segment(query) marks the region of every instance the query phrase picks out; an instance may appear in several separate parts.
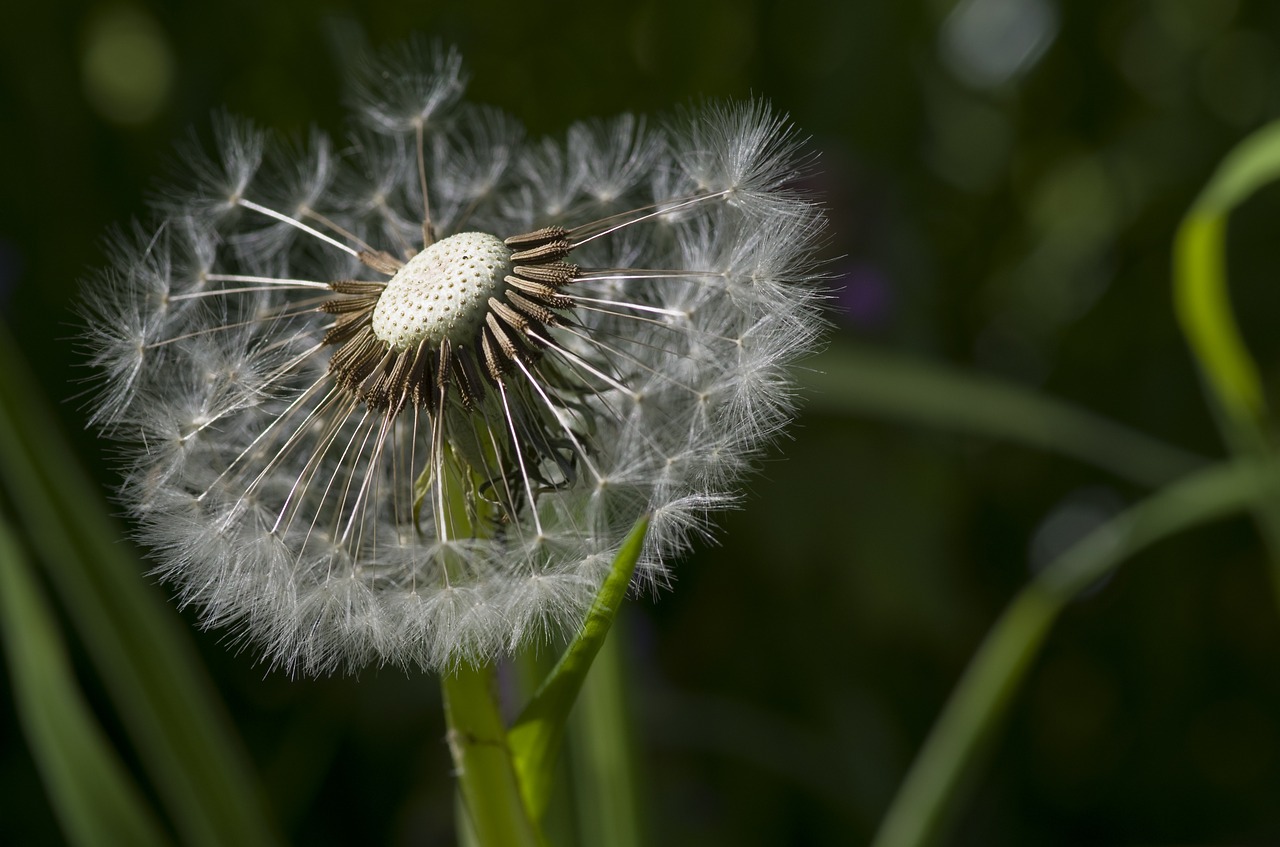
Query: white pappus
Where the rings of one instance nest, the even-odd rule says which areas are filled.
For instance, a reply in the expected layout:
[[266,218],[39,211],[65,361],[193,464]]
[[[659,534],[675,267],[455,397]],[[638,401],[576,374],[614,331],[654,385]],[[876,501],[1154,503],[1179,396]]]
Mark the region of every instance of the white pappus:
[[786,367],[812,348],[823,326],[816,308],[814,248],[825,222],[820,208],[793,187],[809,156],[786,120],[760,101],[693,106],[656,125],[630,117],[571,126],[564,141],[528,141],[516,121],[496,110],[462,103],[464,81],[457,53],[416,42],[372,60],[353,83],[357,128],[340,150],[317,133],[304,146],[275,143],[243,122],[218,121],[215,155],[187,154],[188,183],[157,198],[154,217],[114,239],[111,265],[85,285],[86,339],[101,380],[93,422],[126,444],[127,473],[122,495],[179,602],[197,604],[205,625],[224,626],[290,672],[320,673],[381,663],[432,669],[488,660],[579,624],[628,531],[643,513],[652,520],[637,578],[643,585],[665,582],[668,563],[713,510],[732,503],[734,485],[762,445],[788,421],[793,394]]

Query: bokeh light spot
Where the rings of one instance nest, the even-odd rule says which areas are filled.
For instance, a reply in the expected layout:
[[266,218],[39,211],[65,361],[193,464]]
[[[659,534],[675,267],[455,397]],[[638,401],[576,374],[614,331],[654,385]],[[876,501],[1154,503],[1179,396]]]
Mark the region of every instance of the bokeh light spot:
[[91,18],[86,28],[81,60],[82,78],[85,94],[90,104],[103,117],[118,124],[141,124],[153,119],[164,104],[173,83],[173,59],[167,38],[155,20],[141,10],[128,7],[105,8]]
[[1011,81],[1034,66],[1056,37],[1059,26],[1058,8],[1049,0],[961,0],[943,23],[940,35],[940,49],[943,60],[958,77],[977,87],[993,88]]

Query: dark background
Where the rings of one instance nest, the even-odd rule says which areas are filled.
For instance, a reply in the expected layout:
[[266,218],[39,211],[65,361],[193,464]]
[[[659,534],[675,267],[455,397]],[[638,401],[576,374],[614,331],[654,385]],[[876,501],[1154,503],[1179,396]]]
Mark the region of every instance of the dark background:
[[[822,160],[814,185],[830,205],[833,341],[930,358],[995,374],[1075,403],[1208,457],[1224,452],[1170,308],[1170,245],[1176,223],[1223,154],[1252,129],[1280,115],[1280,4],[1223,0],[986,0],[914,2],[652,0],[623,4],[416,4],[229,0],[218,4],[6,2],[0,33],[0,309],[106,496],[113,478],[101,444],[85,431],[72,305],[79,280],[104,261],[102,233],[142,211],[178,141],[220,107],[286,133],[342,132],[341,68],[361,38],[380,46],[419,31],[459,45],[473,76],[469,98],[506,108],[540,136],[587,117],[663,111],[699,96],[767,97],[811,135]],[[743,509],[718,519],[720,546],[687,557],[672,593],[633,601],[624,618],[650,840],[663,845],[865,843],[978,640],[1028,574],[1039,529],[1066,505],[1108,514],[1145,493],[1108,472],[995,441],[808,412],[751,481]],[[1067,613],[1037,661],[961,818],[956,844],[1280,844],[1280,621],[1252,526],[1240,518],[1160,543]],[[261,771],[284,830],[296,844],[448,843],[453,809],[435,680],[370,670],[357,680],[292,681],[226,649],[216,632],[199,636],[203,654]],[[1280,362],[1279,191],[1265,191],[1232,218],[1232,295],[1274,401]],[[37,845],[61,840],[6,697],[0,698],[0,842]]]

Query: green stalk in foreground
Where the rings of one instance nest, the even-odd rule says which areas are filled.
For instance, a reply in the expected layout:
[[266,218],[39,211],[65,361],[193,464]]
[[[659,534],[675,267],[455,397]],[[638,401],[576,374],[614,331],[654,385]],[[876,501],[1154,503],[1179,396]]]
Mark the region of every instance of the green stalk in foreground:
[[[649,520],[642,516],[624,542],[579,631],[509,732],[503,721],[494,684],[494,667],[463,665],[441,679],[450,748],[457,772],[463,818],[458,819],[460,843],[494,847],[510,845],[541,845],[545,840],[540,828],[552,787],[553,768],[570,710],[620,608],[644,543]],[[452,505],[457,526],[470,528],[461,499]]]
[[[494,683],[494,667],[490,664],[476,666],[462,661],[457,668],[442,675],[441,686],[448,732],[447,737],[458,781],[459,800],[456,806],[460,813],[456,823],[460,845],[475,843],[483,847],[532,847],[543,842],[524,803]],[[473,523],[463,492],[467,490],[464,467],[448,453],[441,467],[450,483],[444,488],[454,495],[443,503],[451,525],[463,537],[486,526],[489,517],[481,515]],[[421,492],[431,483],[425,474],[418,484]]]
[[[484,847],[538,845],[541,840],[524,805],[506,732],[495,694],[492,665],[477,667],[464,665],[442,678],[442,683],[449,744],[455,765],[463,807],[477,842]],[[458,820],[459,832],[465,829],[466,821]]]
[[1083,591],[1134,553],[1177,532],[1252,507],[1280,489],[1278,470],[1273,464],[1237,462],[1204,470],[1151,496],[1085,537],[1041,572],[1012,601],[979,648],[910,769],[881,826],[872,847],[919,847],[938,843],[946,833],[952,813],[975,778],[980,755],[1001,724],[1014,696],[1051,628],[1064,608]]

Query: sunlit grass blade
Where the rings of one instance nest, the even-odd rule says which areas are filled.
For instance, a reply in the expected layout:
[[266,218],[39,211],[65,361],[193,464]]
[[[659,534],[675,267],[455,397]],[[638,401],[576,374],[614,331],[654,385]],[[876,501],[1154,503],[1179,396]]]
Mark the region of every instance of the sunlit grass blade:
[[975,780],[981,755],[1002,724],[1010,705],[1055,621],[1073,599],[1138,551],[1176,533],[1248,508],[1280,493],[1280,482],[1274,466],[1243,462],[1212,467],[1164,488],[1086,536],[1043,570],[1014,597],[975,654],[910,769],[881,826],[872,847],[923,847],[941,842],[954,811]]
[[1174,291],[1179,321],[1202,371],[1210,392],[1234,423],[1257,425],[1266,414],[1265,403],[1257,366],[1248,351],[1235,320],[1230,303],[1225,247],[1228,216],[1236,207],[1261,188],[1280,177],[1280,122],[1271,123],[1245,139],[1224,159],[1183,220],[1176,237],[1174,249]]
[[75,679],[55,618],[41,590],[25,553],[4,520],[0,518],[0,625],[16,708],[30,752],[37,765],[50,800],[68,842],[79,847],[106,844],[124,844],[150,847],[167,844],[167,838],[87,705]]
[[806,408],[821,413],[868,415],[1024,444],[1081,460],[1142,485],[1156,486],[1179,477],[1204,464],[1197,456],[1098,415],[1012,383],[988,376],[964,372],[940,364],[843,345],[836,345],[808,361],[797,376],[807,391]]
[[1232,312],[1225,264],[1226,210],[1207,211],[1194,208],[1180,226],[1175,242],[1175,300],[1179,322],[1196,358],[1211,395],[1234,425],[1256,428],[1265,416],[1265,401],[1258,370],[1242,338]]
[[509,732],[509,739],[526,802],[535,818],[540,818],[547,806],[553,781],[555,757],[571,710],[594,659],[602,647],[624,598],[644,543],[649,520],[643,517],[631,531],[615,559],[610,574],[599,591],[584,623],[547,678],[538,689]]
[[[1270,457],[1276,454],[1268,423],[1268,413],[1259,371],[1238,328],[1230,302],[1226,252],[1227,221],[1232,210],[1262,187],[1280,178],[1280,122],[1273,122],[1246,138],[1225,158],[1180,225],[1174,244],[1174,296],[1179,322],[1200,367],[1208,393],[1221,412],[1219,422],[1230,448],[1240,456]],[[1253,511],[1270,551],[1273,587],[1280,602],[1280,503],[1258,503]]]
[[73,453],[57,433],[52,417],[6,331],[0,333],[0,464],[0,475],[35,552],[48,567],[53,587],[86,648],[152,784],[183,842],[195,845],[255,845],[276,843],[260,790],[180,619],[142,579],[143,567],[120,542],[122,533],[108,518],[102,496],[71,457]]

